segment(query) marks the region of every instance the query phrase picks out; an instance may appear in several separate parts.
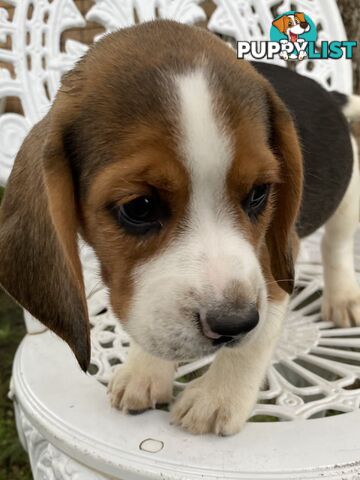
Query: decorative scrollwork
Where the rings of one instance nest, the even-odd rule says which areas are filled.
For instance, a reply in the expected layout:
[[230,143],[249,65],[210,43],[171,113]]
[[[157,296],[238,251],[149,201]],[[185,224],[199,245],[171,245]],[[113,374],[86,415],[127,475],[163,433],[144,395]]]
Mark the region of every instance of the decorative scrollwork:
[[86,20],[101,23],[108,32],[121,28],[127,27],[134,24],[152,20],[159,18],[175,20],[182,23],[192,24],[207,18],[203,10],[199,5],[200,0],[149,0],[145,1],[135,0],[125,0],[121,2],[115,2],[111,0],[95,0],[95,4],[89,11],[86,16]]
[[[121,2],[110,0],[96,0],[84,19],[72,0],[59,0],[55,2],[48,0],[23,0],[16,5],[16,14],[11,21],[5,8],[0,8],[0,44],[5,44],[8,38],[11,48],[0,48],[0,61],[9,68],[0,68],[0,101],[9,96],[19,98],[24,116],[3,115],[0,127],[0,183],[5,184],[10,173],[17,151],[29,129],[45,115],[58,89],[62,74],[71,68],[74,64],[87,50],[88,46],[78,41],[67,39],[63,52],[60,46],[62,33],[68,29],[85,27],[87,21],[94,21],[104,26],[105,30],[108,32],[140,22],[157,18],[167,18],[190,24],[207,18],[199,4],[201,0],[125,0]],[[11,0],[4,1],[12,5]]]
[[27,419],[20,406],[16,407],[16,415],[18,432],[24,436],[26,440],[26,446],[32,468],[34,479],[39,480],[108,480],[108,477],[93,471],[76,461],[59,450],[45,439]]
[[10,173],[12,168],[14,158],[29,128],[29,124],[26,119],[26,118],[18,114],[11,113],[7,113],[0,116],[0,164],[2,168],[0,172],[0,184],[5,182],[6,179]]
[[[33,124],[40,120],[47,111],[51,101],[54,97],[59,86],[61,75],[72,66],[87,47],[78,42],[68,40],[65,45],[65,52],[60,51],[60,39],[63,32],[67,29],[85,26],[86,22],[71,0],[61,0],[54,2],[47,0],[34,1],[30,0],[24,0],[16,5],[16,13],[11,21],[5,9],[0,9],[0,30],[1,34],[0,43],[5,43],[8,38],[11,48],[0,48],[0,60],[7,68],[0,69],[0,101],[9,96],[16,97],[20,102],[23,114],[5,114],[0,117],[0,183],[5,183],[10,172],[16,154],[26,134]],[[9,5],[14,2],[8,0]]]

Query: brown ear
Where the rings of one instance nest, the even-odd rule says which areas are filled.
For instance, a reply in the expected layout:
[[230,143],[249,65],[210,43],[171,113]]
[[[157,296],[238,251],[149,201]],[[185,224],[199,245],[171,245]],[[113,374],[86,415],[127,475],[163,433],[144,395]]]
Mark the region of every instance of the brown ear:
[[294,261],[296,242],[295,224],[299,211],[301,200],[303,180],[302,155],[297,133],[290,113],[271,87],[268,87],[268,96],[270,103],[270,126],[271,130],[270,137],[271,146],[280,163],[280,183],[275,186],[273,219],[266,237],[266,242],[270,257],[272,275],[280,287],[288,293],[292,292],[294,284]]
[[71,347],[82,369],[86,371],[90,360],[90,342],[88,316],[80,261],[78,256],[77,239],[78,224],[72,175],[63,152],[61,132],[54,131],[48,116],[33,128],[23,144],[17,156],[6,190],[0,212],[0,283],[10,295],[35,317],[65,340]]
[[303,23],[301,22],[306,22],[305,15],[304,13],[300,12],[296,12],[294,16],[299,19],[300,22]]
[[286,23],[286,15],[283,16],[273,21],[272,24],[274,26],[282,33],[284,33],[286,30],[285,21]]

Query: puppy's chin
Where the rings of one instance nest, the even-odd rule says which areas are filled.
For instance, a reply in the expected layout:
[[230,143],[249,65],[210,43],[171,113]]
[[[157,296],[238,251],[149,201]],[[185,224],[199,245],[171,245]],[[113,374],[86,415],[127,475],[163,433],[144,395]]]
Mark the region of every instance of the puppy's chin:
[[210,340],[206,338],[194,327],[190,329],[170,329],[175,331],[160,331],[151,332],[147,331],[146,333],[138,331],[131,322],[123,326],[133,340],[148,353],[165,360],[178,362],[191,361],[216,353],[224,345],[216,345]]

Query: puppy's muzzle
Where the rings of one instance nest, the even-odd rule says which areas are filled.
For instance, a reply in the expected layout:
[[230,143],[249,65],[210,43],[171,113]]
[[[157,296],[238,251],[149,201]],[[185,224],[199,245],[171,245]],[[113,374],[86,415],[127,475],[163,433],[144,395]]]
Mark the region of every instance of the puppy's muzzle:
[[212,340],[214,345],[218,345],[225,344],[230,342],[234,343],[235,341],[240,339],[254,329],[257,325],[259,321],[259,315],[257,309],[253,305],[229,311],[219,308],[210,310],[204,315],[199,315],[199,321],[203,335]]

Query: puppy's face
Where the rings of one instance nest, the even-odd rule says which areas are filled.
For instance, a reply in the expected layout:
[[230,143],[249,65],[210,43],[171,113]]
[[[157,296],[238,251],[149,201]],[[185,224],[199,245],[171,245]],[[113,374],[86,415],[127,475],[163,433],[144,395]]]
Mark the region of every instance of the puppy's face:
[[[257,310],[260,315],[259,329],[266,313],[267,291],[261,257],[272,210],[274,184],[279,183],[279,164],[267,143],[269,134],[264,116],[266,106],[258,102],[236,120],[226,117],[225,100],[221,98],[221,87],[212,82],[205,65],[184,74],[175,74],[155,93],[161,100],[163,91],[168,90],[170,106],[165,128],[158,125],[136,126],[131,134],[131,146],[127,138],[117,146],[116,127],[113,132],[113,152],[126,149],[126,155],[113,159],[94,176],[84,204],[85,232],[99,256],[110,292],[113,309],[133,338],[151,353],[171,359],[188,359],[210,353],[234,336],[234,340],[241,340],[246,332],[241,328]],[[213,315],[223,317],[240,316],[238,330],[229,335],[219,326],[211,325]]]
[[285,33],[288,37],[295,36],[294,40],[300,35],[310,30],[310,26],[306,20],[304,13],[298,12],[291,15],[284,15],[278,19],[273,22],[273,24],[280,32]]
[[[48,119],[51,131],[43,161],[50,215],[67,261],[73,264],[67,270],[74,285],[81,290],[77,261],[74,257],[73,239],[65,227],[67,220],[61,196],[60,179],[72,188],[70,207],[76,216],[70,227],[73,237],[79,231],[94,248],[100,260],[103,278],[109,289],[113,310],[132,337],[149,352],[173,360],[185,360],[211,353],[223,345],[237,344],[258,333],[265,321],[268,301],[274,301],[291,290],[292,276],[291,235],[299,205],[301,188],[301,157],[294,128],[287,112],[268,84],[247,63],[237,61],[229,48],[209,33],[170,22],[157,22],[128,29],[103,39],[66,78]],[[79,358],[82,354],[66,329],[56,327],[43,315],[45,321],[68,341]],[[182,43],[181,56],[174,55],[175,47]]]

